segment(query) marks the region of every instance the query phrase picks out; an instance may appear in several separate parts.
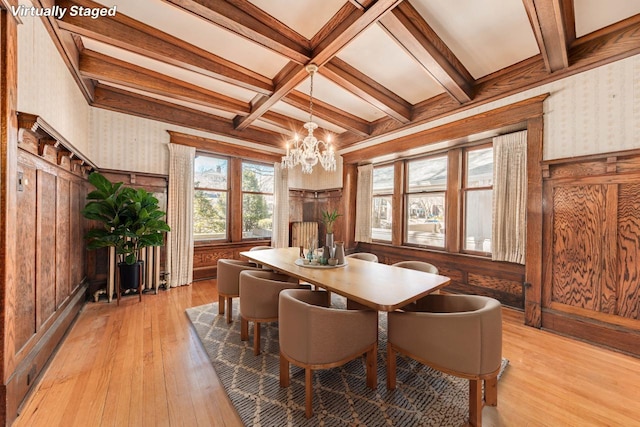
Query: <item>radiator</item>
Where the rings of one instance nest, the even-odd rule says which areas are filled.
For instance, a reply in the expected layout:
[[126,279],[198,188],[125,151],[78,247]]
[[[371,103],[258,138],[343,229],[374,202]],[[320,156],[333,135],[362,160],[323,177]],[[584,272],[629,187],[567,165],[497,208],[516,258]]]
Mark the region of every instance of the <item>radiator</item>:
[[[152,289],[157,293],[158,288],[161,284],[165,284],[163,279],[160,267],[161,247],[146,247],[141,250],[140,260],[144,262],[143,268],[142,289]],[[107,291],[108,301],[111,302],[115,291],[116,270],[116,263],[115,248],[111,247],[109,250],[109,264],[107,286]]]
[[316,245],[318,244],[318,222],[312,222],[306,221],[304,222],[293,222],[291,226],[291,247],[297,247],[304,246],[306,249],[309,245],[309,240],[312,239],[315,241]]

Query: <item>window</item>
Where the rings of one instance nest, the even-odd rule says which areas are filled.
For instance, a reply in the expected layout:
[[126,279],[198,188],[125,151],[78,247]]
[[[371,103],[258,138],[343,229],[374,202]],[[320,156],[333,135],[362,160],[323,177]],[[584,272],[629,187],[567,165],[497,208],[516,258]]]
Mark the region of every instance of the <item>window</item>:
[[447,156],[438,157],[423,158],[407,161],[407,178],[405,206],[405,243],[443,248],[445,247],[445,201],[447,181]]
[[193,224],[194,240],[202,240],[227,239],[228,173],[228,160],[220,157],[198,155],[195,159],[194,166],[194,187]]
[[371,236],[373,240],[392,241],[392,209],[394,185],[394,165],[389,166],[377,167],[373,169],[373,186],[372,209],[372,228]]
[[465,218],[464,223],[464,236],[463,247],[464,251],[474,252],[491,253],[491,246],[493,198],[493,147],[482,146],[482,147],[465,150],[464,168],[465,178],[463,185],[464,205]]
[[273,194],[274,188],[274,167],[271,165],[247,162],[242,162],[242,233],[243,239],[263,239],[270,238],[272,233],[272,225],[274,198]]

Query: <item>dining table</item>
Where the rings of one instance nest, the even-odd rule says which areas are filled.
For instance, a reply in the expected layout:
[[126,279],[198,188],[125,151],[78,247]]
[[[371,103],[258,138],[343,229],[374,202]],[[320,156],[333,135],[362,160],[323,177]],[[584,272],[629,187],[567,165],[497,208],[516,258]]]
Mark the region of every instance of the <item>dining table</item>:
[[241,252],[240,255],[256,263],[343,296],[375,310],[390,312],[407,305],[449,284],[451,278],[435,274],[347,257],[344,263],[336,266],[304,264],[299,248],[274,248],[270,249]]

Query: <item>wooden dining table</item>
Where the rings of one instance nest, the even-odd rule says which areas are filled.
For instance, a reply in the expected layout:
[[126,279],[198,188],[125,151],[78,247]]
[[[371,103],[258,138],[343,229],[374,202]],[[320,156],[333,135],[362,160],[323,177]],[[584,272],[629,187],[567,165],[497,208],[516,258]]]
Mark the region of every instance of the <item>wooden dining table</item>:
[[379,311],[393,311],[410,303],[449,284],[450,278],[440,275],[347,257],[344,265],[336,267],[311,265],[297,265],[295,261],[300,259],[300,248],[274,248],[272,249],[241,252],[240,255],[258,264],[265,266],[338,294],[366,306]]

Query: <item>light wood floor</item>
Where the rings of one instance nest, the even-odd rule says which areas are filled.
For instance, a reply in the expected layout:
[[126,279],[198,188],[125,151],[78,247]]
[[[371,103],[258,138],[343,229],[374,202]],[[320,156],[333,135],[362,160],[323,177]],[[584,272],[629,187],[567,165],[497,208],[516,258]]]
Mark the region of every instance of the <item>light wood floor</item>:
[[[218,300],[215,281],[205,281],[189,286],[143,296],[143,303],[138,303],[137,297],[123,299],[119,308],[115,303],[88,303],[21,412],[14,426],[235,426],[241,424],[221,385],[184,312],[185,308]],[[483,412],[484,426],[640,426],[640,360],[546,332],[523,326],[521,313],[505,309],[503,355],[511,361],[499,384],[499,404],[497,408],[486,407]]]

